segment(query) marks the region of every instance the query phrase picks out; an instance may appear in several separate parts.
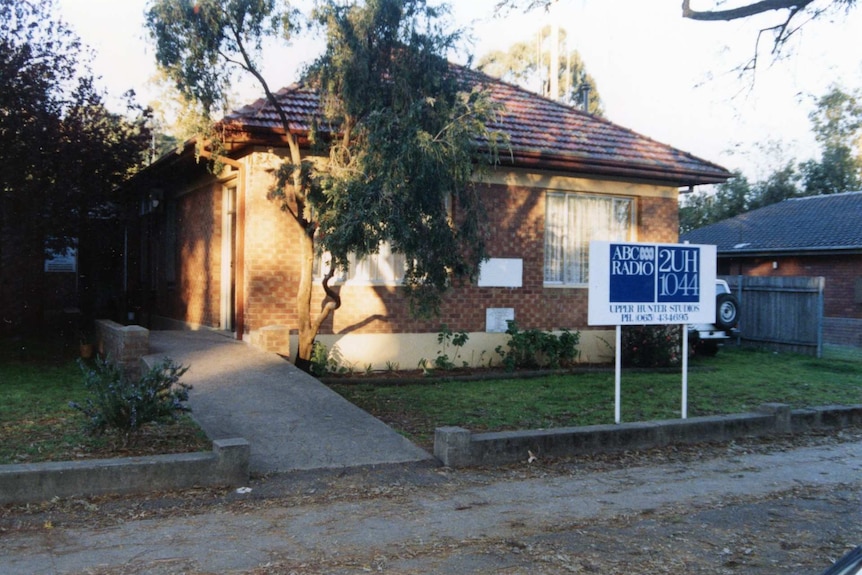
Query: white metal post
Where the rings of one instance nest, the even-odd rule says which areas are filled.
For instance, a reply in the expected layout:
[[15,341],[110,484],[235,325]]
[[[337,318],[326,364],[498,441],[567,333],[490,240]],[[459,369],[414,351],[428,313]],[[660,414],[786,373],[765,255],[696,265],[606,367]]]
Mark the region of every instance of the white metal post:
[[618,424],[621,422],[621,360],[622,350],[621,325],[616,325],[615,350],[615,423]]
[[688,382],[687,378],[688,366],[688,332],[687,325],[681,323],[682,335],[682,406],[681,411],[682,419],[687,419],[688,388]]

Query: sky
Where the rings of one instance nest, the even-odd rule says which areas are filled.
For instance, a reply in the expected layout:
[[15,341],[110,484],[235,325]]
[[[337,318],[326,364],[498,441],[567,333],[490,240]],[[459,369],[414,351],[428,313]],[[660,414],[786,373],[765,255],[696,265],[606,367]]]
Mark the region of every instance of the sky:
[[[680,17],[680,0],[559,0],[550,14],[541,9],[526,13],[518,10],[495,15],[496,0],[454,0],[452,15],[455,23],[470,30],[473,40],[451,58],[460,63],[529,39],[552,18],[568,31],[569,47],[579,51],[590,74],[595,78],[608,120],[732,170],[741,169],[750,179],[762,179],[788,159],[805,160],[818,156],[808,117],[816,99],[835,84],[848,91],[862,86],[862,8],[809,24],[794,39],[789,58],[776,62],[763,53],[755,76],[740,79],[735,69],[753,55],[758,29],[777,23],[776,14],[733,22],[695,22]],[[155,73],[154,51],[144,28],[145,0],[59,0],[60,15],[94,51],[93,69],[109,95],[109,103],[131,87],[143,105],[159,98],[160,92],[150,82]],[[270,50],[266,55],[264,71],[271,85],[280,87],[297,81],[302,64],[310,62],[322,47],[318,38],[300,38],[287,50]],[[240,92],[245,104],[261,95],[250,78]],[[759,151],[770,142],[780,142],[780,153]]]

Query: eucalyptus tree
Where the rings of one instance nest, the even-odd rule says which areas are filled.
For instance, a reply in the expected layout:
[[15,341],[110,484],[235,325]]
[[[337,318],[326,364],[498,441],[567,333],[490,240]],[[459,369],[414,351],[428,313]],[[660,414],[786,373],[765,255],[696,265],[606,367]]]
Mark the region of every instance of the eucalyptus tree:
[[[566,50],[568,32],[559,28],[558,40],[559,64],[556,71],[558,82],[554,83],[549,80],[553,73],[551,52],[553,37],[551,26],[546,26],[538,30],[533,41],[517,41],[504,50],[494,50],[482,56],[476,66],[482,72],[539,93],[552,99],[558,99],[574,105],[581,106],[590,113],[601,116],[603,112],[601,99],[595,79],[588,73],[585,63],[577,50]],[[558,94],[550,93],[553,85],[558,85]],[[585,98],[587,106],[583,106]]]
[[800,168],[802,172],[806,195],[837,193],[862,189],[862,91],[846,91],[834,85],[827,93],[817,99],[815,108],[809,115],[816,141],[821,145],[821,156],[819,160],[809,160],[801,164]]
[[[186,96],[198,103],[206,116],[226,101],[230,63],[250,74],[259,84],[281,119],[290,150],[290,159],[280,167],[271,195],[303,230],[300,248],[303,263],[297,296],[299,340],[297,364],[307,368],[320,324],[341,304],[338,294],[327,285],[335,273],[348,267],[351,253],[360,257],[376,252],[383,241],[406,257],[405,286],[416,313],[433,313],[452,277],[474,277],[485,254],[482,210],[472,176],[477,165],[488,158],[485,150],[493,149],[494,136],[485,129],[495,110],[484,92],[472,89],[458,70],[447,63],[445,56],[458,40],[458,33],[447,31],[443,9],[420,0],[368,0],[363,3],[319,2],[311,19],[326,35],[326,50],[310,69],[306,80],[319,91],[325,123],[332,132],[314,134],[312,139],[327,147],[328,162],[318,166],[305,158],[276,97],[261,72],[259,62],[261,42],[267,36],[287,38],[297,21],[297,13],[284,3],[267,0],[154,0],[149,7],[148,26],[157,46],[156,59]],[[314,259],[322,248],[331,253],[331,268],[322,282],[328,299],[314,314],[311,308]]]

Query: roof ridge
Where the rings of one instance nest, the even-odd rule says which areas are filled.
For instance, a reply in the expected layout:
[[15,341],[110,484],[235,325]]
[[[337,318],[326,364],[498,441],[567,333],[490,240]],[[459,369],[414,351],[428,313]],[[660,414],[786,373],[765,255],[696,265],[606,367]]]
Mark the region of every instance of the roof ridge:
[[823,194],[808,196],[804,196],[791,198],[787,198],[786,201],[809,200],[815,199],[830,198],[845,196],[862,195],[862,190],[858,191],[849,191],[830,194]]

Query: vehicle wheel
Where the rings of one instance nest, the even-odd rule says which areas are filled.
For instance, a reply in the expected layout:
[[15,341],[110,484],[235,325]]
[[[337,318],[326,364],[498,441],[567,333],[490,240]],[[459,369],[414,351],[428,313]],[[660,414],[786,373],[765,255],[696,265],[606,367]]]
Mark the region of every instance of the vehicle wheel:
[[733,328],[738,323],[739,309],[738,301],[735,296],[731,294],[724,293],[718,295],[716,301],[716,319],[715,324],[719,329],[726,330]]

